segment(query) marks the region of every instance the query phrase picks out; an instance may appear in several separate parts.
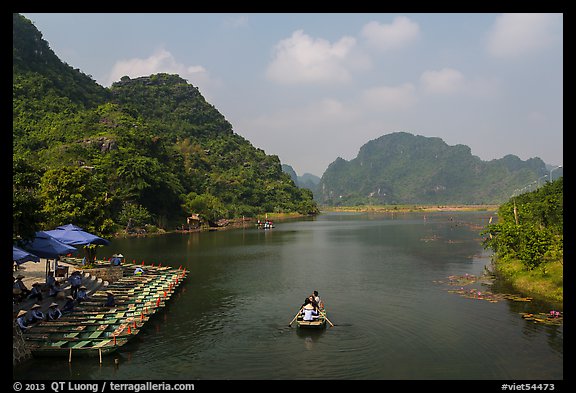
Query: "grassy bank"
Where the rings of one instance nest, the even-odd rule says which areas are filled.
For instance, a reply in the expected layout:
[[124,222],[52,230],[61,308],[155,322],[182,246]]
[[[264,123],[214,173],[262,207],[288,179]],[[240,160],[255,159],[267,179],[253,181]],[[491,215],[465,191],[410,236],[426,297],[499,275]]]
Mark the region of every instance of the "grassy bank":
[[547,262],[532,270],[528,270],[523,262],[517,259],[503,258],[495,261],[494,266],[496,274],[511,284],[513,288],[524,295],[556,304],[561,308],[563,303],[563,260],[561,259]]
[[494,211],[498,209],[498,205],[426,205],[406,204],[404,205],[369,205],[347,206],[326,206],[322,207],[322,211],[329,212],[431,212],[454,211]]

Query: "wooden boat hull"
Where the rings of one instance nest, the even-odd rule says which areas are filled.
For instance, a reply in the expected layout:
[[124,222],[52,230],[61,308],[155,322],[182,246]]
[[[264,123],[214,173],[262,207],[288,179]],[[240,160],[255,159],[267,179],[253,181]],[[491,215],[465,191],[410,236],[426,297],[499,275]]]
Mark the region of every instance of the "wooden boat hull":
[[94,357],[102,355],[103,356],[116,352],[120,347],[126,344],[128,340],[125,338],[118,338],[115,340],[111,339],[99,340],[67,341],[63,340],[54,342],[44,342],[38,345],[29,345],[32,355],[36,357],[68,356],[77,357]]
[[105,307],[106,295],[101,291],[92,292],[89,299],[76,306],[74,312],[66,313],[56,321],[44,322],[30,328],[24,335],[27,345],[35,357],[56,356],[86,357],[107,355],[115,352],[136,335],[153,314],[163,307],[175,292],[182,280],[186,278],[187,272],[174,269],[170,267],[156,267],[147,269],[146,276],[134,276],[130,274],[105,287],[115,293],[116,307]]

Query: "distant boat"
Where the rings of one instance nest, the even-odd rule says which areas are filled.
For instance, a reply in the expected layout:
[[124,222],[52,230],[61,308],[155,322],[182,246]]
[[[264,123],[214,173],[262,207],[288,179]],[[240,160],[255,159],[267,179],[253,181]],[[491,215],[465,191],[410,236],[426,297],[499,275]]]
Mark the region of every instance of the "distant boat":
[[258,229],[269,229],[274,228],[273,222],[271,221],[266,220],[265,222],[258,221],[256,225]]

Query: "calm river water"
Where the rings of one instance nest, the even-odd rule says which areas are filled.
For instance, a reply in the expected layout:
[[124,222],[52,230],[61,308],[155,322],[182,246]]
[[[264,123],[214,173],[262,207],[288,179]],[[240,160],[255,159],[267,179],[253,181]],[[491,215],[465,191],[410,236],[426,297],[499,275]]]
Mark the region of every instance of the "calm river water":
[[[483,250],[479,233],[490,217],[490,212],[477,213],[391,214],[323,214],[316,218],[279,223],[271,230],[246,229],[188,234],[172,234],[148,238],[118,239],[103,251],[123,253],[130,260],[186,267],[191,273],[164,311],[154,316],[137,337],[117,354],[105,358],[101,366],[95,358],[74,360],[69,366],[68,359],[33,360],[15,369],[12,376],[17,379],[153,379],[504,379],[508,380],[563,379],[563,326],[544,326],[523,320],[519,313],[523,311],[549,312],[549,305],[503,300],[496,303],[465,298],[448,292],[449,286],[437,281],[446,281],[449,275],[480,274],[490,261],[488,252]],[[305,332],[288,325],[306,296],[316,289],[325,301],[329,319],[336,325],[319,332]],[[482,291],[490,288],[477,284]]]

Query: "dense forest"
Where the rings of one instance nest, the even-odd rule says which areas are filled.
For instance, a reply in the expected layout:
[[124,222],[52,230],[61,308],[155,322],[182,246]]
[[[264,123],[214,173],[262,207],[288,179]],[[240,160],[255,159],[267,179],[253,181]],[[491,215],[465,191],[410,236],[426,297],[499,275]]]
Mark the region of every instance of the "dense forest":
[[109,235],[125,228],[145,227],[170,229],[181,226],[191,214],[197,214],[208,224],[223,218],[250,217],[268,212],[297,212],[303,214],[318,214],[318,209],[309,190],[298,188],[282,169],[279,157],[267,154],[233,131],[232,126],[218,110],[204,99],[198,89],[177,75],[159,74],[132,79],[125,77],[108,88],[98,85],[90,76],[62,62],[30,21],[21,15],[13,14],[13,236],[28,238],[37,230],[48,229],[71,222],[99,235]]
[[337,206],[347,206],[363,204],[407,204],[411,203],[434,204],[498,204],[507,200],[513,191],[543,178],[548,172],[545,164],[540,158],[532,158],[525,161],[511,154],[499,159],[484,161],[473,155],[470,148],[464,145],[449,146],[440,138],[419,136],[404,132],[393,132],[371,141],[362,146],[356,158],[349,161],[339,158],[332,162],[324,173],[315,193],[316,200],[323,204]]

